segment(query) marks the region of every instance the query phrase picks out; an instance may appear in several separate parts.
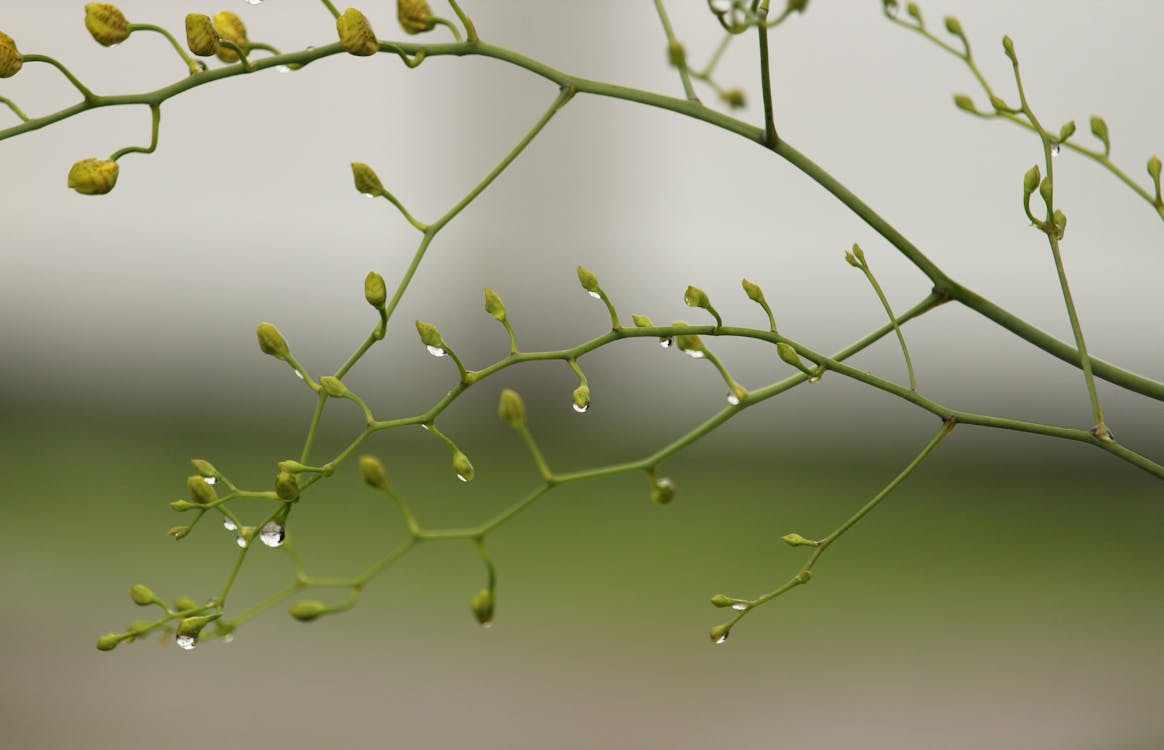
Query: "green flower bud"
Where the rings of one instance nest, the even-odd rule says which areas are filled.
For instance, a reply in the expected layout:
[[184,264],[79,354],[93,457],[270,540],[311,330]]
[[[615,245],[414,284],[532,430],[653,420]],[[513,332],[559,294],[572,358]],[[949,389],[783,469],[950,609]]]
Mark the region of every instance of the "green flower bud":
[[686,66],[686,57],[685,48],[677,41],[673,41],[668,44],[667,51],[668,62],[672,67],[683,68]]
[[741,89],[735,88],[725,91],[721,91],[718,96],[720,100],[732,109],[743,109],[746,105],[746,95]]
[[431,349],[445,349],[445,344],[443,338],[437,328],[428,323],[417,320],[416,323],[417,332],[422,342]]
[[374,488],[387,490],[389,487],[389,480],[385,469],[382,463],[375,457],[371,455],[362,455],[359,459],[359,466],[362,478],[365,483]]
[[597,296],[599,292],[599,282],[595,275],[590,271],[582,266],[578,266],[577,272],[580,283],[584,290],[593,296]]
[[122,12],[112,4],[96,3],[90,3],[85,6],[85,26],[96,41],[106,47],[118,44],[126,40],[130,36],[129,24]]
[[1090,119],[1090,127],[1092,134],[1103,143],[1104,147],[1105,156],[1110,154],[1110,143],[1108,127],[1105,121],[1100,116],[1092,116]]
[[326,613],[328,609],[327,605],[319,601],[313,600],[305,600],[295,603],[289,610],[290,615],[296,619],[303,622],[311,621]]
[[297,474],[312,468],[295,460],[285,460],[278,462],[277,466],[280,471]]
[[322,376],[319,380],[319,384],[328,396],[336,398],[345,398],[350,392],[341,380],[333,376]]
[[790,533],[781,537],[782,541],[791,546],[818,546],[819,542],[812,540],[806,538],[797,533]]
[[90,158],[76,162],[71,168],[68,175],[68,187],[83,195],[101,195],[109,193],[115,186],[119,175],[119,166],[115,161]]
[[893,16],[897,15],[899,8],[898,0],[882,0],[884,12],[888,15]]
[[1017,65],[1017,59],[1014,48],[1013,42],[1009,36],[1004,36],[1002,42],[1005,55],[1010,59],[1013,64]]
[[[706,357],[706,349],[700,337],[695,334],[680,334],[675,337],[675,343],[679,350],[685,352],[690,356],[697,359]],[[676,321],[675,325],[680,325],[681,322]],[[684,322],[682,325],[687,326]]]
[[711,597],[710,602],[713,606],[720,608],[731,607],[737,600],[722,594],[718,594]]
[[175,538],[175,540],[180,540],[188,536],[191,530],[191,526],[176,526],[170,528],[167,533],[169,535]]
[[462,452],[458,450],[453,457],[452,465],[459,479],[465,482],[471,481],[474,477],[475,473],[474,468],[466,455]]
[[523,427],[525,423],[525,411],[523,402],[518,393],[506,387],[501,394],[498,414],[501,420],[516,429]]
[[846,251],[844,257],[846,262],[850,265],[856,268],[860,268],[860,263],[855,256],[851,251]]
[[368,273],[365,279],[364,289],[366,301],[373,307],[379,310],[383,310],[387,299],[387,293],[385,281],[381,275],[373,271]]
[[375,33],[366,17],[358,9],[348,8],[336,20],[337,31],[342,45],[347,52],[356,56],[369,56],[375,54],[378,50],[378,43]]
[[299,496],[299,486],[297,474],[281,471],[277,476],[275,486],[275,490],[277,497],[288,502],[297,500]]
[[574,390],[572,395],[573,401],[573,407],[576,412],[583,413],[587,411],[590,407],[590,390],[588,385],[580,385]]
[[0,31],[0,78],[6,78],[14,76],[22,68],[23,62],[23,57],[12,38],[4,33]]
[[173,603],[173,610],[176,612],[182,612],[196,609],[198,606],[196,602],[188,597],[178,597]]
[[1039,166],[1035,165],[1025,173],[1023,185],[1024,197],[1028,199],[1038,187],[1041,180],[1041,172]]
[[944,20],[945,27],[948,33],[960,37],[964,37],[963,29],[958,19],[949,15]]
[[191,502],[187,500],[180,499],[171,502],[169,505],[173,510],[181,512],[187,511],[199,507],[199,504]]
[[794,347],[784,342],[777,342],[777,348],[778,354],[783,361],[802,371],[806,369],[799,357]]
[[178,634],[184,636],[197,637],[208,624],[218,619],[220,615],[208,615],[202,616],[187,617],[181,620],[178,626]]
[[636,327],[643,327],[648,328],[654,325],[650,319],[650,318],[644,315],[633,314],[632,319]]
[[216,492],[213,486],[205,481],[204,477],[200,475],[192,475],[187,478],[188,491],[191,499],[197,504],[204,505],[216,502],[218,499]]
[[804,13],[809,3],[809,0],[788,0],[786,7],[787,11],[790,12]]
[[256,330],[261,350],[266,354],[276,358],[285,360],[290,353],[288,344],[282,335],[274,325],[267,323],[261,323]]
[[917,3],[909,2],[906,7],[908,15],[916,20],[920,24],[922,20],[920,9]]
[[146,586],[141,584],[135,584],[129,590],[129,594],[134,603],[140,606],[147,606],[159,601],[154,592]]
[[435,24],[430,7],[425,0],[397,0],[397,9],[398,21],[405,32],[409,34],[416,34],[431,30]]
[[1010,109],[1004,100],[996,95],[990,95],[990,102],[993,108],[997,111],[1008,111]]
[[954,102],[956,107],[964,111],[977,114],[977,110],[970,96],[963,94],[956,94],[954,97]]
[[802,570],[793,578],[800,584],[804,584],[810,581],[812,577],[812,570]]
[[1076,132],[1076,125],[1073,120],[1067,122],[1061,127],[1059,135],[1059,142],[1065,142]]
[[379,195],[384,189],[382,183],[373,169],[366,164],[353,162],[351,165],[355,186],[357,191],[365,195],[374,196]]
[[218,54],[220,49],[219,36],[212,19],[204,14],[191,13],[186,16],[185,22],[187,45],[190,51],[196,56],[209,56]]
[[861,264],[865,264],[865,256],[862,248],[855,242],[852,247],[852,253]]
[[713,644],[719,645],[724,643],[730,634],[731,625],[726,623],[715,626],[712,628],[709,635]]
[[507,317],[506,309],[500,297],[492,290],[486,287],[484,290],[485,310],[488,313],[500,322],[504,322]]
[[741,283],[747,297],[753,301],[763,305],[765,301],[763,290],[758,285],[744,278]]
[[1049,208],[1052,204],[1053,196],[1053,184],[1050,177],[1046,177],[1041,182],[1039,186],[1039,191],[1043,200]]
[[702,290],[693,286],[688,286],[685,292],[684,298],[684,302],[690,307],[705,309],[710,308],[711,304],[707,294]]
[[478,592],[471,600],[470,604],[473,614],[476,619],[483,627],[487,627],[492,624],[494,617],[494,596],[492,591],[486,588]]
[[201,459],[192,459],[191,463],[198,473],[205,478],[217,478],[219,474],[216,468],[208,461]]
[[1161,159],[1157,156],[1153,155],[1147,162],[1147,170],[1149,175],[1156,181],[1160,180],[1161,172]]
[[126,637],[124,634],[108,633],[100,637],[97,642],[97,649],[103,651],[110,651],[117,647]]
[[675,489],[674,484],[671,479],[664,477],[656,480],[653,485],[650,496],[653,502],[658,505],[667,505],[673,501],[675,493]]
[[1064,235],[1067,222],[1067,216],[1060,210],[1055,210],[1053,214],[1053,223],[1056,231],[1056,235],[1060,240]]
[[[234,13],[223,11],[214,16],[214,27],[219,37],[235,44],[245,53],[249,52],[249,42],[245,25],[241,19]],[[239,57],[235,51],[221,46],[217,52],[218,58],[224,62],[231,63],[238,61]]]

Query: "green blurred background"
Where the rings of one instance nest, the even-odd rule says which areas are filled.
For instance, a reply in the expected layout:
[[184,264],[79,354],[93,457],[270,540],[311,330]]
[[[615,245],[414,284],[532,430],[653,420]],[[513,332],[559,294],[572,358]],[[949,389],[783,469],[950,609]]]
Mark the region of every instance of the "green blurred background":
[[[125,591],[139,581],[166,597],[215,595],[235,555],[233,536],[209,523],[179,544],[166,536],[193,457],[207,458],[244,486],[267,487],[276,461],[297,455],[313,401],[284,367],[257,353],[253,324],[275,320],[312,373],[334,370],[373,324],[359,289],[369,267],[398,280],[417,238],[394,214],[353,195],[346,162],[366,160],[421,217],[435,216],[476,182],[552,99],[552,88],[491,62],[434,60],[413,73],[382,60],[330,60],[294,74],[206,87],[167,104],[158,154],[126,158],[116,192],[94,201],[63,190],[69,164],[144,138],[143,112],[99,112],[0,145],[4,215],[0,293],[0,593],[0,747],[473,747],[507,750],[613,747],[1006,748],[1156,748],[1164,746],[1162,484],[1085,446],[961,427],[895,494],[823,557],[812,583],[748,616],[721,648],[705,635],[725,614],[706,603],[713,593],[751,597],[780,585],[806,557],[777,541],[783,533],[826,534],[895,476],[938,429],[933,418],[832,376],[747,412],[661,469],[679,488],[671,507],[655,507],[638,475],[560,488],[490,538],[499,573],[497,626],[481,631],[467,609],[484,576],[470,544],[426,545],[378,578],[353,611],[304,626],[279,607],[242,628],[233,644],[207,643],[192,653],[148,641],[97,653],[95,637],[140,617]],[[742,274],[765,286],[783,330],[822,350],[839,348],[883,320],[876,300],[840,254],[859,240],[899,309],[924,296],[928,286],[871,233],[793,171],[705,127],[618,103],[575,101],[499,182],[437,240],[388,340],[347,380],[383,417],[416,413],[453,384],[451,363],[426,356],[409,331],[412,318],[434,321],[473,367],[505,354],[504,334],[478,307],[485,283],[502,293],[526,350],[571,345],[603,330],[605,311],[576,288],[574,265],[593,267],[625,316],[693,317],[680,300],[686,283],[702,285],[730,321],[763,324],[737,287]],[[950,91],[973,91],[964,69],[881,20],[878,4],[819,3],[776,37],[780,125],[791,140],[863,194],[956,276],[1063,338],[1069,336],[1050,265],[1018,207],[1017,180],[1037,155],[1028,138],[952,111]],[[370,442],[426,526],[474,524],[533,488],[537,475],[518,439],[493,416],[501,386],[518,388],[552,466],[565,471],[645,455],[723,407],[723,385],[712,368],[645,342],[625,342],[584,359],[595,405],[583,416],[568,409],[575,378],[560,362],[512,370],[473,389],[440,422],[478,468],[473,484],[456,482],[444,446],[415,428]],[[1118,20],[1078,3],[933,3],[926,17],[958,12],[996,82],[1008,73],[993,40],[1010,32],[1050,123],[1102,111],[1130,165],[1159,146],[1160,103],[1112,83],[1137,80],[1163,8],[1149,1],[1121,4]],[[1164,362],[1145,322],[1160,319],[1164,258],[1154,217],[1090,165],[1061,157],[1057,193],[1071,210],[1068,267],[1094,352],[1159,378]],[[960,311],[944,308],[906,328],[923,391],[955,407],[1087,427],[1082,378]],[[677,93],[651,3],[466,3],[485,35],[575,72]],[[347,470],[304,499],[289,528],[312,574],[346,576],[359,572],[403,539],[403,523]],[[19,2],[0,21],[25,52],[57,53],[106,92],[155,88],[180,73],[163,42],[138,40],[104,51],[86,37],[75,1]],[[316,3],[238,5],[255,37],[292,48],[331,39],[330,22]],[[1163,408],[1101,388],[1111,425],[1127,445],[1158,452]],[[251,556],[231,602],[243,607],[286,585],[292,570],[281,553],[261,548]],[[714,347],[745,386],[758,387],[786,373],[765,347],[718,341]],[[44,67],[29,66],[0,91],[35,112],[73,101]],[[719,40],[702,4],[671,3],[676,28],[700,60]],[[359,414],[339,403],[321,435],[321,453],[337,450],[359,427]],[[192,2],[163,13],[144,0],[120,4],[131,18],[179,27],[185,11],[215,11]],[[857,358],[857,365],[903,381],[900,354],[888,339]],[[724,59],[724,79],[758,97],[745,44]],[[390,7],[365,8],[383,37],[396,35]]]

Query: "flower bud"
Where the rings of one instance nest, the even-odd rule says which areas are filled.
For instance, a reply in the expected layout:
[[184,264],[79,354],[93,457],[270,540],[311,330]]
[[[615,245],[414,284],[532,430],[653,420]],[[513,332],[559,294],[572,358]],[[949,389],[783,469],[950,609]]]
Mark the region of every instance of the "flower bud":
[[296,619],[303,622],[311,621],[326,613],[328,608],[324,603],[314,600],[306,600],[295,603],[289,610],[290,615]]
[[1056,232],[1056,236],[1061,240],[1064,235],[1067,222],[1067,216],[1060,210],[1055,210],[1053,214],[1053,223]]
[[920,9],[917,3],[909,2],[906,7],[908,15],[916,20],[920,24],[922,23],[922,19]]
[[261,350],[265,353],[278,359],[286,359],[289,354],[289,347],[285,339],[274,325],[267,323],[261,323],[257,329],[258,338]]
[[170,508],[176,511],[183,512],[199,507],[199,503],[194,503],[187,500],[179,499],[168,504]]
[[632,319],[636,327],[644,327],[648,328],[654,325],[650,319],[650,318],[644,315],[632,314]]
[[220,615],[208,615],[202,616],[187,617],[181,620],[178,626],[178,634],[184,636],[197,637],[205,627],[211,622],[218,619]]
[[1041,179],[1041,172],[1039,166],[1035,165],[1025,173],[1023,187],[1024,197],[1028,199],[1038,187]]
[[808,583],[812,577],[812,570],[802,570],[793,578],[797,583],[802,584]]
[[176,540],[180,540],[188,536],[191,530],[191,526],[176,526],[170,528],[167,533],[168,535],[172,536]]
[[736,88],[719,92],[719,99],[732,109],[743,109],[746,105],[746,95],[741,89]]
[[523,402],[518,393],[506,387],[501,394],[498,414],[501,420],[513,428],[518,429],[525,426],[525,411]]
[[845,261],[850,265],[856,268],[860,268],[860,263],[855,256],[851,251],[846,251],[844,257]]
[[[235,44],[246,54],[249,50],[249,42],[245,25],[241,19],[234,13],[223,11],[214,16],[214,27],[219,37]],[[217,53],[218,58],[224,62],[231,63],[238,61],[239,57],[235,51],[221,46]]]
[[991,95],[989,99],[992,106],[996,111],[1008,111],[1010,109],[1004,100],[996,95]]
[[964,111],[977,114],[977,110],[970,96],[963,94],[956,94],[954,97],[954,102],[956,107]]
[[425,0],[397,0],[398,12],[398,21],[405,32],[409,34],[416,34],[431,30],[434,25],[431,9]]
[[220,49],[219,36],[212,19],[204,14],[191,13],[186,16],[185,23],[188,49],[196,56],[209,56],[218,54]]
[[85,6],[85,26],[96,41],[106,47],[118,44],[126,40],[130,36],[129,24],[123,13],[113,5],[101,3],[90,3]]
[[1147,168],[1148,174],[1155,180],[1159,182],[1161,174],[1161,159],[1157,156],[1153,155],[1147,162]]
[[97,649],[103,651],[110,651],[117,647],[126,636],[122,634],[109,633],[100,637],[97,642]]
[[378,50],[378,42],[375,34],[369,22],[362,12],[353,8],[348,8],[336,20],[337,31],[342,45],[347,52],[356,56],[369,56],[375,54]]
[[1108,127],[1105,121],[1100,116],[1092,116],[1090,119],[1090,127],[1092,134],[1103,143],[1104,147],[1105,156],[1110,154],[1110,144]]
[[944,20],[945,27],[948,33],[960,37],[964,37],[963,29],[958,19],[949,15]]
[[7,78],[15,75],[22,68],[23,62],[23,57],[17,48],[13,39],[4,33],[0,31],[0,78]]
[[730,634],[731,625],[726,623],[715,626],[712,628],[709,635],[712,643],[718,645],[724,643]]
[[758,303],[763,304],[765,300],[762,289],[756,284],[745,278],[742,281],[742,287],[747,297],[753,301]]
[[453,457],[452,465],[456,473],[461,480],[465,482],[471,481],[474,477],[475,473],[474,468],[466,455],[462,452],[458,450]]
[[366,164],[353,162],[351,166],[356,189],[360,193],[371,196],[375,196],[381,193],[384,189],[382,183],[373,169]]
[[216,502],[218,499],[216,492],[213,486],[206,482],[204,477],[200,475],[190,475],[187,480],[187,484],[190,497],[195,503],[203,505]]
[[299,496],[299,486],[297,474],[281,471],[277,476],[275,486],[275,491],[278,498],[288,502],[297,500]]
[[470,603],[471,609],[478,623],[486,627],[492,624],[494,617],[494,596],[492,591],[487,588],[480,590],[472,599]]
[[382,463],[375,457],[371,455],[362,455],[359,459],[359,466],[362,478],[365,483],[374,488],[385,490],[389,488],[389,480],[385,469]]
[[364,285],[365,299],[371,306],[379,310],[383,310],[387,299],[387,294],[385,281],[381,275],[373,271],[367,274]]
[[784,342],[777,342],[777,348],[778,354],[783,361],[802,371],[806,369],[799,357],[794,347]]
[[436,349],[441,350],[445,350],[445,343],[438,329],[433,325],[418,320],[416,323],[417,332],[422,342],[431,350]]
[[653,502],[658,505],[667,505],[674,499],[675,491],[674,483],[668,478],[664,477],[656,480],[653,484],[650,497]]
[[781,537],[782,541],[791,546],[818,546],[819,542],[813,540],[809,540],[797,533],[790,533]]
[[1064,124],[1061,128],[1059,134],[1059,142],[1064,142],[1070,138],[1076,131],[1076,123],[1072,120]]
[[205,478],[215,478],[219,476],[217,469],[208,461],[201,459],[192,459],[191,462],[193,466],[199,474]]
[[119,166],[115,161],[90,158],[76,162],[71,168],[68,175],[68,187],[83,195],[101,195],[109,193],[115,186],[119,175]]
[[710,598],[710,603],[714,606],[720,608],[730,607],[734,604],[736,600],[723,594],[717,594]]
[[810,0],[787,0],[786,8],[789,13],[794,12],[801,13],[805,12]]
[[1039,186],[1039,191],[1043,200],[1048,207],[1051,207],[1053,198],[1053,184],[1050,177],[1046,177],[1041,182]]
[[1005,55],[1010,59],[1013,64],[1017,65],[1017,60],[1012,39],[1008,36],[1004,36],[1002,42]]
[[504,322],[507,317],[506,309],[500,297],[492,290],[486,287],[484,290],[485,311],[491,315],[500,322]]
[[178,597],[173,603],[173,610],[176,612],[181,612],[193,610],[197,608],[197,603],[188,597]]
[[708,309],[711,305],[707,294],[702,290],[693,286],[688,286],[684,296],[684,302],[690,307]]
[[573,391],[572,397],[575,411],[582,413],[587,411],[590,406],[590,390],[588,385],[581,385]]
[[686,66],[686,56],[685,49],[682,44],[677,41],[673,41],[668,44],[667,50],[668,62],[672,67],[683,68]]
[[319,380],[319,384],[327,395],[334,398],[345,398],[350,392],[340,379],[333,376],[322,376]]
[[158,601],[154,592],[146,586],[141,584],[135,584],[129,590],[129,594],[134,603],[140,606],[147,606]]
[[579,281],[584,290],[596,296],[599,292],[599,281],[591,271],[579,265],[577,270]]

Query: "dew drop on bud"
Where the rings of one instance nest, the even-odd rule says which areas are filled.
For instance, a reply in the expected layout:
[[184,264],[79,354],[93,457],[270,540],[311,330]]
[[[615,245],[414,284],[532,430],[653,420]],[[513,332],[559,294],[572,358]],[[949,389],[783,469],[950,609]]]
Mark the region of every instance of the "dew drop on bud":
[[301,380],[305,380],[303,374],[298,370],[296,369],[292,371],[294,372],[296,377]]
[[237,530],[237,526],[233,520],[228,517],[224,519],[223,524],[224,528],[228,531],[233,531]]
[[180,634],[176,636],[175,641],[178,646],[184,650],[193,650],[197,645],[197,640],[196,636]]
[[703,351],[695,349],[691,349],[684,351],[688,356],[694,359],[702,359],[705,357],[705,353]]
[[463,482],[467,482],[469,481],[467,477],[459,473],[458,472],[457,477],[458,479]]
[[[733,610],[742,611],[748,609],[748,605],[741,602],[733,603],[731,607]],[[718,642],[722,643],[722,640],[726,639],[726,635]]]
[[214,485],[217,483],[217,479],[212,476],[210,477],[204,477],[204,482],[209,485]]
[[590,407],[590,404],[580,405],[577,403],[573,403],[573,408],[575,412],[580,413],[584,413],[588,411]]
[[230,643],[234,641],[235,637],[234,633],[228,633],[222,637],[223,643]]
[[277,72],[282,73],[287,73],[291,72],[291,68],[286,65],[280,65],[276,67]]
[[1056,143],[1051,145],[1051,156],[1056,157],[1060,154],[1061,150],[1061,145],[1058,143]]
[[726,397],[727,400],[730,405],[737,405],[741,402],[734,392],[729,392]]
[[429,345],[426,348],[431,355],[435,357],[442,357],[446,356],[446,352],[443,348],[435,346]]
[[714,642],[715,645],[720,645],[726,642],[727,638],[727,633],[724,633],[717,638]]
[[239,535],[236,539],[236,542],[239,547],[245,549],[248,545],[248,541],[243,535]]
[[601,295],[598,292],[594,291],[588,291],[588,294],[592,297],[596,299],[601,299]]
[[662,348],[667,349],[671,347],[674,342],[672,338],[660,338],[659,343]]
[[823,375],[814,375],[809,378],[808,381],[811,384],[815,384],[820,383]]
[[206,63],[200,60],[195,60],[195,64],[202,73],[208,70]]
[[261,4],[264,0],[245,0],[246,3],[253,6]]
[[261,528],[259,536],[262,543],[269,547],[276,548],[282,545],[285,538],[285,530],[283,526],[271,520]]

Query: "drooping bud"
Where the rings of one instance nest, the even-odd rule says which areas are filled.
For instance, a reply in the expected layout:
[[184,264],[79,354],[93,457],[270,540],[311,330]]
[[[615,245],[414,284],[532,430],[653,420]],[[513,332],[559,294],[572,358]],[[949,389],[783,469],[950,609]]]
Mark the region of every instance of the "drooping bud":
[[190,636],[196,638],[209,623],[218,619],[219,615],[200,616],[188,617],[181,620],[178,626],[178,634],[181,636]]
[[23,58],[14,41],[11,37],[0,31],[0,78],[7,78],[15,75],[22,68],[23,62]]
[[409,34],[417,34],[431,30],[435,24],[430,7],[425,0],[397,0],[398,12],[398,21],[405,32]]
[[506,309],[500,297],[492,290],[487,287],[484,289],[485,311],[500,322],[504,322],[507,317]]
[[385,469],[382,463],[375,457],[371,455],[362,455],[359,459],[359,466],[362,478],[365,483],[374,488],[387,490],[389,487],[389,480]]
[[726,623],[715,626],[711,630],[709,636],[713,644],[718,645],[723,644],[727,639],[730,634],[731,625]]
[[597,277],[590,271],[582,266],[578,266],[577,272],[580,284],[585,291],[595,296],[599,294],[599,283]]
[[257,329],[257,333],[260,346],[262,352],[278,359],[286,359],[290,352],[288,344],[282,335],[274,325],[267,323],[261,323]]
[[129,594],[134,603],[140,606],[147,606],[159,601],[154,592],[146,586],[141,584],[135,584],[129,589]]
[[653,327],[653,323],[648,316],[636,314],[632,314],[632,319],[636,327],[644,327],[646,328]]
[[574,410],[580,413],[586,412],[590,407],[590,390],[588,385],[580,385],[574,390],[572,395],[573,401],[573,406]]
[[355,186],[358,192],[366,195],[373,196],[379,195],[384,189],[381,181],[376,173],[368,164],[353,162],[351,165]]
[[674,499],[675,489],[673,481],[669,478],[663,477],[654,481],[650,495],[652,502],[658,505],[667,505]]
[[1025,173],[1023,185],[1024,198],[1028,199],[1038,187],[1041,180],[1041,172],[1039,166],[1035,165]]
[[668,62],[672,67],[683,68],[686,66],[686,56],[685,49],[682,44],[677,41],[673,41],[668,44],[667,51]]
[[1076,125],[1073,119],[1066,123],[1061,127],[1059,135],[1059,142],[1062,143],[1069,139],[1076,131]]
[[191,531],[191,526],[174,526],[169,529],[167,533],[170,536],[174,537],[175,540],[180,540],[188,536]]
[[220,47],[218,33],[211,18],[204,14],[191,13],[186,16],[185,24],[188,48],[195,56],[209,56],[218,54]]
[[954,102],[957,108],[967,112],[977,114],[977,110],[971,97],[965,94],[956,94],[954,97]]
[[1110,155],[1111,148],[1108,127],[1103,118],[1098,116],[1092,116],[1090,119],[1090,128],[1093,135],[1103,143],[1105,156]]
[[387,298],[386,284],[382,276],[373,271],[367,274],[364,285],[365,299],[371,306],[379,310],[384,308]]
[[471,481],[475,474],[474,468],[466,455],[462,452],[458,450],[453,457],[452,465],[459,479],[465,482]]
[[[680,334],[675,337],[675,343],[679,350],[694,358],[704,358],[706,355],[706,349],[700,337],[695,334]],[[676,321],[673,326],[686,328],[687,324],[681,321]]]
[[500,419],[515,429],[519,429],[525,425],[525,411],[523,402],[518,393],[506,387],[501,394],[498,414]]
[[805,12],[810,0],[787,0],[786,8],[789,13],[794,12],[801,13]]
[[348,388],[343,384],[341,380],[333,376],[322,376],[319,380],[319,384],[327,395],[334,398],[343,398],[350,394]]
[[119,166],[115,161],[90,158],[76,162],[71,168],[68,175],[68,187],[83,195],[101,195],[109,193],[115,186],[119,175]]
[[725,103],[730,109],[743,109],[746,105],[746,96],[743,90],[736,88],[728,90],[722,91],[718,95],[721,101]]
[[491,626],[494,618],[494,596],[492,591],[488,588],[484,588],[475,595],[471,600],[470,604],[472,612],[478,623],[485,627]]
[[299,495],[299,484],[297,475],[282,470],[277,476],[275,486],[276,496],[283,500],[290,502],[298,499]]
[[204,477],[200,475],[190,475],[187,480],[187,484],[190,497],[195,503],[203,505],[216,502],[218,499],[215,489],[211,484],[207,483]]
[[123,634],[109,633],[99,637],[96,645],[97,649],[103,651],[110,651],[117,647],[127,636]]
[[90,3],[85,6],[85,26],[96,41],[103,46],[113,46],[126,40],[130,36],[129,24],[123,13],[113,5],[102,3]]
[[369,56],[375,54],[378,50],[378,41],[369,21],[360,10],[348,8],[336,20],[337,31],[342,45],[347,52],[356,56]]
[[[249,53],[249,42],[245,25],[241,19],[234,13],[223,11],[214,16],[214,27],[220,38],[231,42],[240,48],[244,54]],[[231,63],[238,61],[239,57],[235,51],[221,46],[217,52],[218,58],[224,62]]]
[[306,622],[311,621],[326,613],[328,608],[324,603],[314,600],[306,600],[295,603],[288,611],[292,617],[302,622]]

